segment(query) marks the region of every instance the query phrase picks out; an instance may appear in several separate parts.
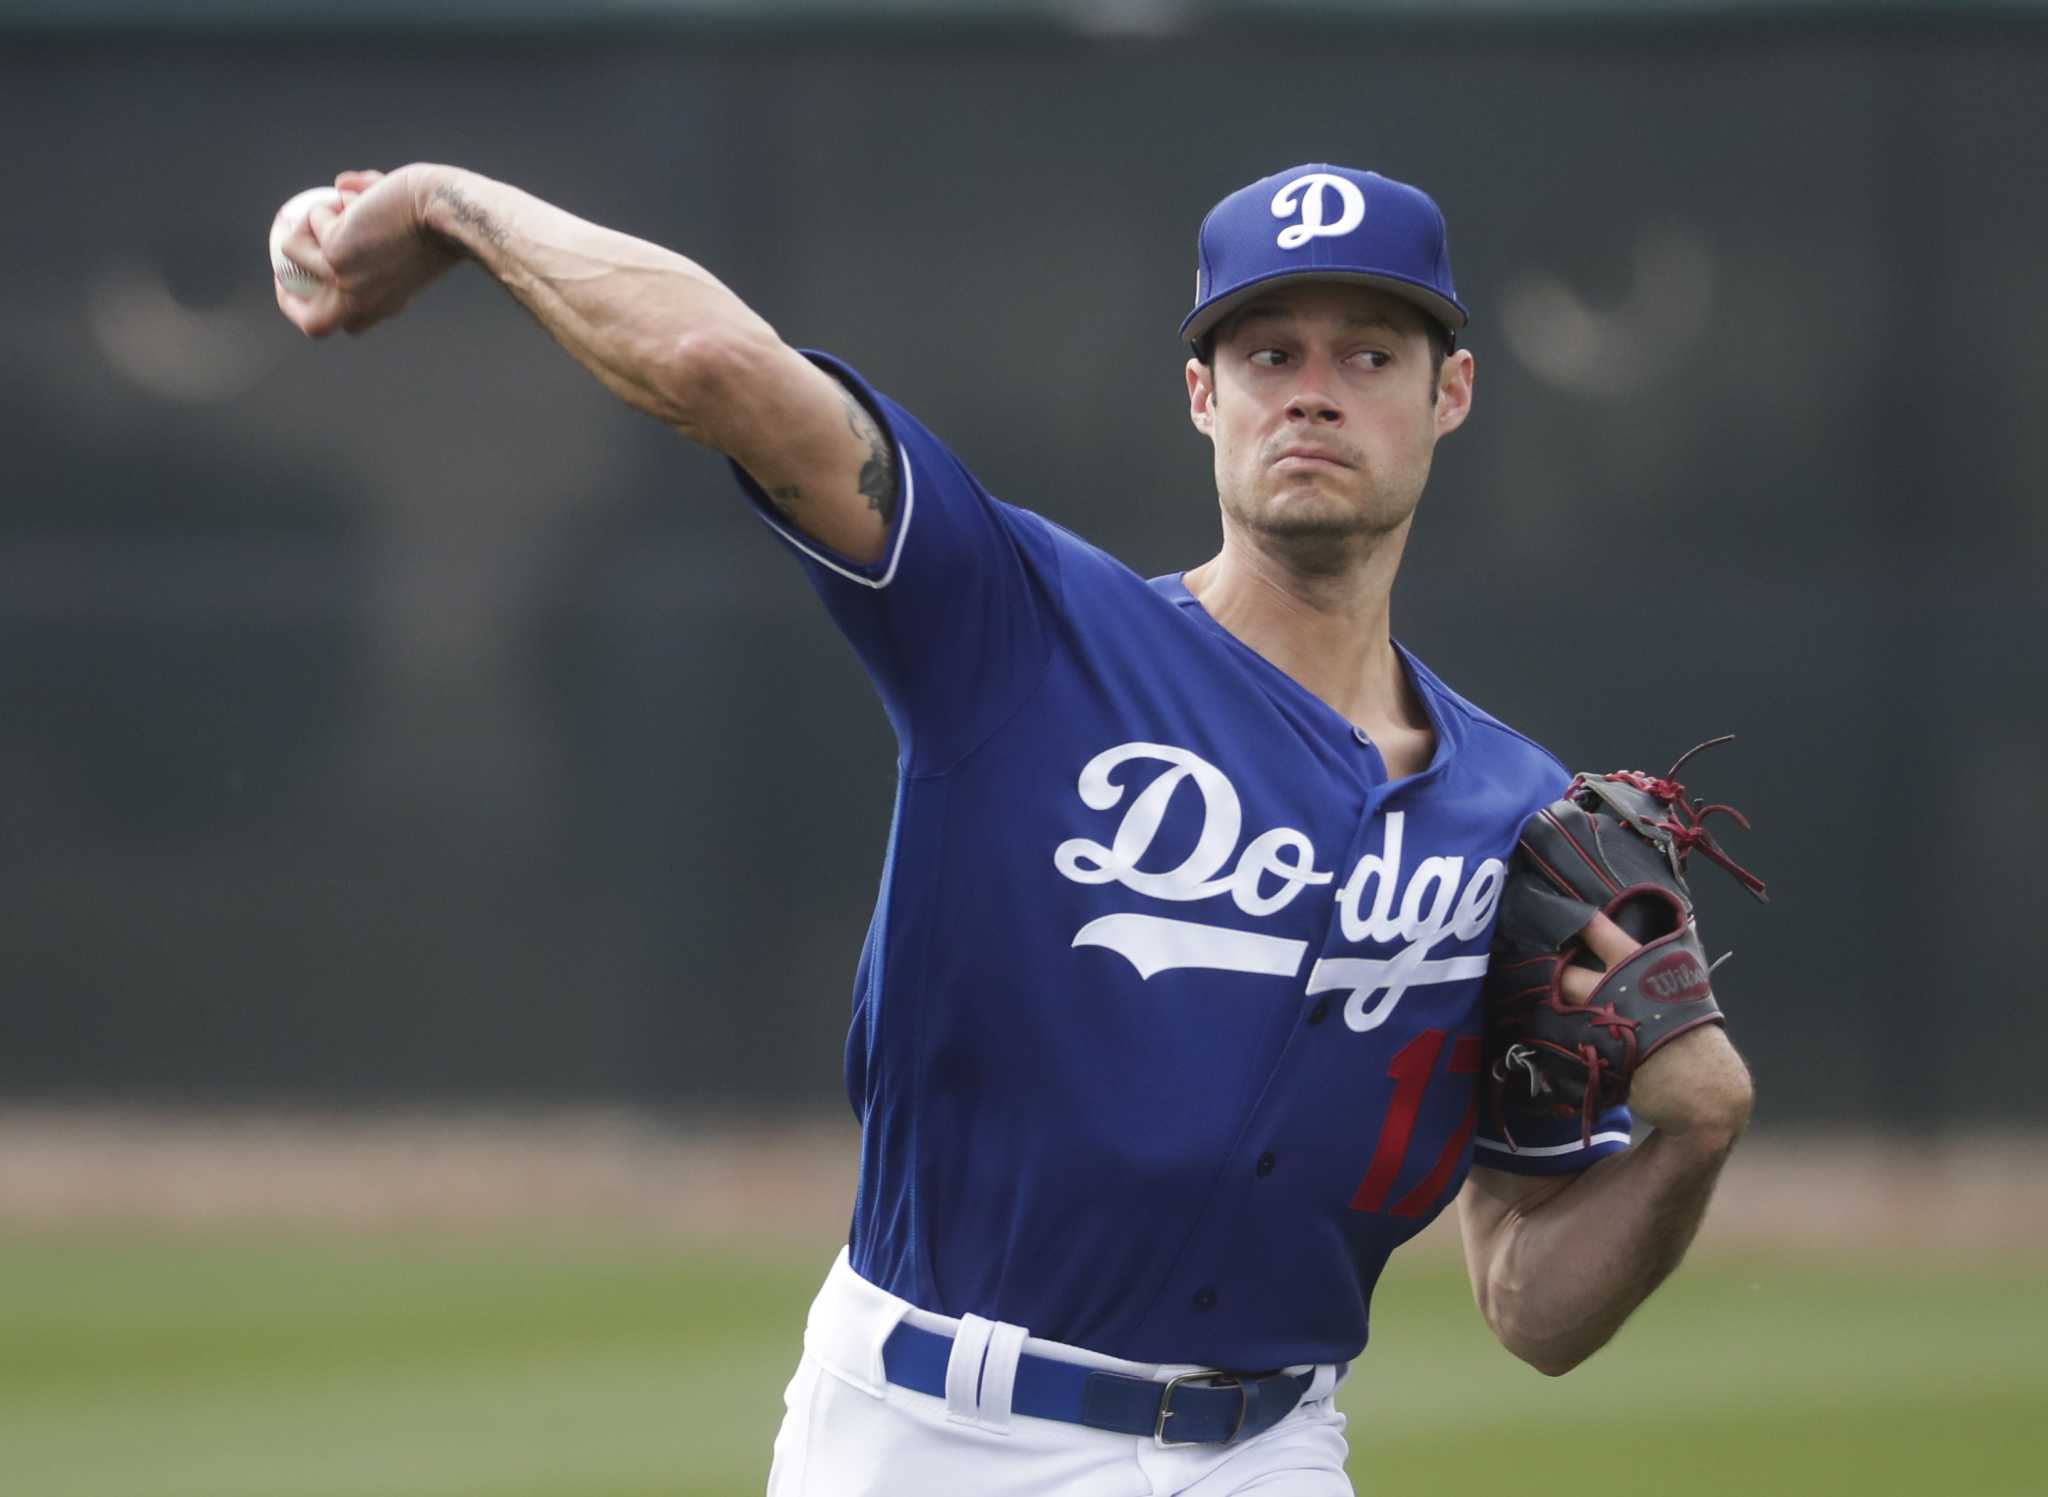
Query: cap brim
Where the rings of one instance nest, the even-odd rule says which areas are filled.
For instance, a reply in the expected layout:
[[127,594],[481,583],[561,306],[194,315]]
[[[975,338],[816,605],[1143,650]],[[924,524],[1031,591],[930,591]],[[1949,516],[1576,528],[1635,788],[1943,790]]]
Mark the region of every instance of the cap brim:
[[1465,309],[1426,286],[1405,277],[1306,267],[1276,272],[1250,281],[1196,309],[1182,324],[1181,335],[1186,342],[1199,344],[1222,320],[1272,286],[1297,281],[1339,282],[1372,286],[1411,303],[1455,332],[1463,329],[1469,320]]

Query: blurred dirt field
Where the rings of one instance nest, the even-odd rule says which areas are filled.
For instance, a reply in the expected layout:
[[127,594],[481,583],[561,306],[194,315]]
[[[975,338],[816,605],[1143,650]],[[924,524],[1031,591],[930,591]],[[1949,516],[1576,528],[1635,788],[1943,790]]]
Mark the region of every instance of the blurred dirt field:
[[[804,1308],[841,1236],[853,1182],[851,1125],[682,1130],[619,1114],[345,1118],[0,1112],[0,1492],[35,1497],[636,1497],[761,1491],[783,1383],[798,1354]],[[1564,1380],[1543,1380],[1498,1350],[1477,1318],[1443,1223],[1398,1259],[1376,1297],[1373,1343],[1342,1390],[1359,1493],[1446,1494],[1581,1487],[1691,1494],[2030,1497],[2048,1488],[2041,1474],[2048,1392],[2048,1183],[2027,1138],[1976,1138],[1909,1150],[1870,1140],[1752,1140],[1738,1155],[1695,1257],[1604,1353]]]

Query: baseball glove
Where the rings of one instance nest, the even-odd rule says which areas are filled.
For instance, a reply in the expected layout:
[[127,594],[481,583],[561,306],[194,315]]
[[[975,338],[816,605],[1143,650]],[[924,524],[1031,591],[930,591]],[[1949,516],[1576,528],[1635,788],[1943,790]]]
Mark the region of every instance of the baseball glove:
[[[1703,1024],[1723,1022],[1695,924],[1692,898],[1684,876],[1689,855],[1697,853],[1727,870],[1761,901],[1768,901],[1764,883],[1734,862],[1714,841],[1703,823],[1720,812],[1747,830],[1748,820],[1728,805],[1694,806],[1675,774],[1699,750],[1732,740],[1732,735],[1697,745],[1660,778],[1634,771],[1575,775],[1564,796],[1536,814],[1524,828],[1505,883],[1485,988],[1487,1074],[1511,1149],[1515,1118],[1577,1117],[1586,1142],[1598,1111],[1625,1102],[1637,1067],[1671,1039]],[[1604,914],[1642,947],[1607,973],[1584,1005],[1565,1002],[1561,984],[1568,965],[1600,965],[1588,954],[1582,935],[1596,914]]]

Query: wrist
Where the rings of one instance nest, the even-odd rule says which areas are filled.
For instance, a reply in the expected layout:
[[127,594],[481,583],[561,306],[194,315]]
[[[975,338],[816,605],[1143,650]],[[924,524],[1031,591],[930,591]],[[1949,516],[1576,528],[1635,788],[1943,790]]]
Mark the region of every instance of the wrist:
[[409,168],[414,223],[421,238],[456,255],[474,258],[477,252],[473,237],[476,214],[463,211],[473,199],[464,182],[475,175],[460,168],[434,163],[417,163]]
[[1743,1133],[1745,1120],[1713,1119],[1654,1125],[1655,1135],[1664,1141],[1664,1147],[1680,1157],[1705,1165],[1717,1164],[1728,1157]]
[[1639,1120],[1669,1136],[1689,1138],[1704,1147],[1718,1146],[1724,1154],[1747,1127],[1754,1101],[1754,1085],[1746,1066],[1730,1044],[1724,1026],[1711,1023],[1682,1034],[1648,1058],[1634,1078],[1630,1102]]

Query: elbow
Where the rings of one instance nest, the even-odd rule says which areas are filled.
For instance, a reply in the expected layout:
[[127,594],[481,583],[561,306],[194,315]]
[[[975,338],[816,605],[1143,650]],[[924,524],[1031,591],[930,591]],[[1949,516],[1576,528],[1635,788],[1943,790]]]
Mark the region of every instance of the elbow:
[[1546,1377],[1561,1377],[1583,1364],[1604,1342],[1604,1337],[1598,1340],[1555,1338],[1544,1340],[1517,1334],[1506,1328],[1495,1326],[1495,1332],[1503,1347],[1521,1361]]
[[1586,1354],[1560,1346],[1555,1339],[1538,1335],[1501,1313],[1497,1299],[1493,1305],[1481,1304],[1482,1315],[1501,1346],[1516,1358],[1547,1377],[1559,1377],[1577,1367]]
[[1519,1349],[1511,1347],[1519,1359],[1545,1376],[1553,1378],[1561,1377],[1575,1369],[1586,1359],[1585,1355],[1562,1356],[1533,1349]]
[[759,407],[758,393],[772,374],[775,359],[787,350],[773,331],[763,324],[759,327],[723,327],[695,329],[671,339],[655,359],[655,383],[669,423],[693,438],[719,447],[718,434],[731,428],[735,414]]
[[1522,1298],[1498,1283],[1481,1287],[1477,1296],[1482,1317],[1502,1347],[1519,1360],[1548,1377],[1561,1377],[1585,1362],[1612,1334],[1603,1334],[1589,1322],[1561,1322],[1543,1319]]
[[1584,1220],[1605,1210],[1601,1201],[1563,1182],[1520,1190],[1512,1204],[1503,1208],[1480,1201],[1465,1213],[1468,1271],[1475,1304],[1486,1326],[1507,1352],[1547,1377],[1561,1377],[1579,1366],[1611,1340],[1628,1313],[1596,1272],[1582,1241]]

